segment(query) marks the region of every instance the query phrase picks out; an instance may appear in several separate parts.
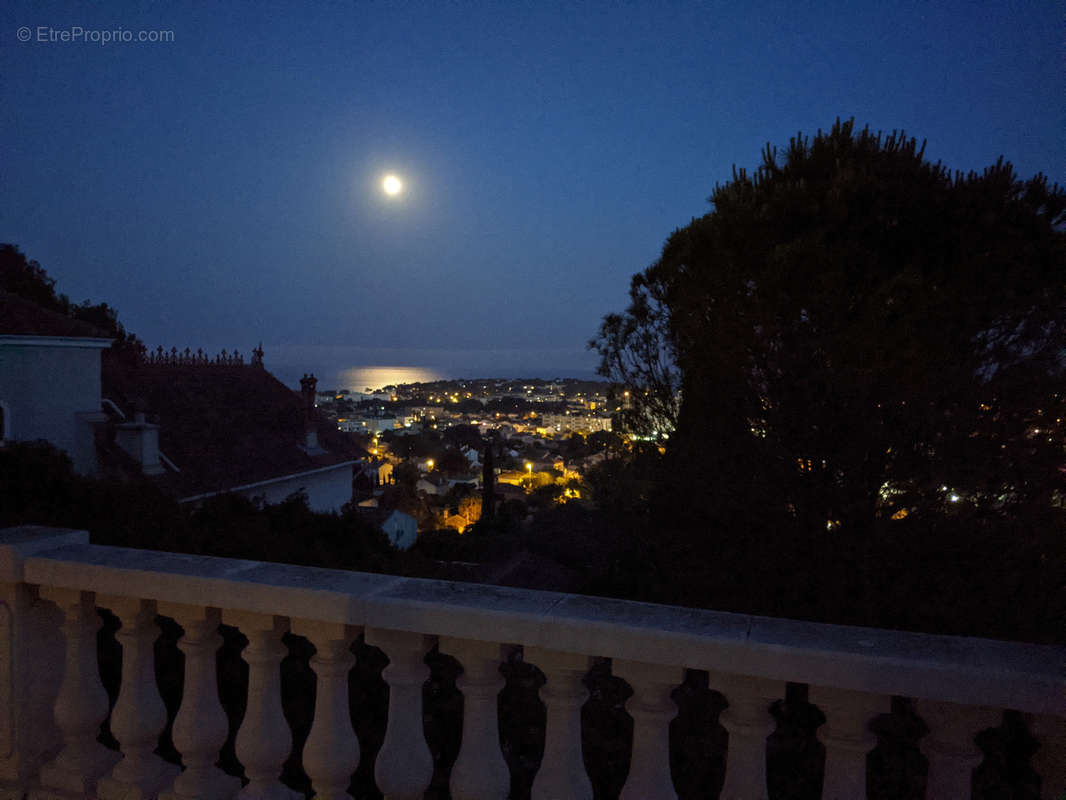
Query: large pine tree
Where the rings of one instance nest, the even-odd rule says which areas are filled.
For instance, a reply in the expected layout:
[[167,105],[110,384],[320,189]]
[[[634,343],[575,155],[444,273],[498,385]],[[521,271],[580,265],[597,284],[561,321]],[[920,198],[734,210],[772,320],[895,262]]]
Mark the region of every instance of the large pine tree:
[[[999,552],[1021,532],[1053,542],[1062,530],[1066,343],[1066,196],[1040,176],[1022,182],[1004,160],[979,173],[955,174],[925,159],[922,146],[902,134],[882,136],[840,121],[828,133],[794,138],[785,154],[767,150],[755,174],[740,171],[713,192],[711,212],[670,236],[658,261],[633,279],[630,310],[605,320],[597,345],[609,376],[655,391],[654,381],[640,381],[663,367],[648,363],[649,339],[672,359],[680,377],[680,412],[667,446],[668,479],[662,481],[658,513],[683,532],[678,551],[721,562],[744,540],[757,540],[766,552],[754,558],[764,564],[787,553],[840,555],[858,542],[896,538],[900,550],[940,542],[989,540],[986,555]],[[628,360],[640,369],[618,370]]]

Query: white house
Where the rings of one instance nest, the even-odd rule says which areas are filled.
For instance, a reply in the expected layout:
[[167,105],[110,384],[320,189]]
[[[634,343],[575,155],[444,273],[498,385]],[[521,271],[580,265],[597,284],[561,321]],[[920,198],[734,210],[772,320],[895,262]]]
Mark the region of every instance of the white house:
[[420,478],[416,484],[416,490],[424,494],[432,495],[436,495],[440,494],[440,488],[437,484],[432,482],[425,478]]
[[101,412],[100,369],[100,352],[110,345],[110,339],[67,337],[23,336],[0,335],[0,407],[2,414],[0,425],[0,441],[47,440],[69,455],[77,472],[93,475],[97,468],[94,428],[108,418]]
[[80,474],[95,474],[98,466],[95,443],[95,428],[108,419],[101,411],[101,352],[111,345],[111,339],[98,337],[100,332],[86,324],[44,309],[8,293],[0,294],[0,441],[23,441],[46,440],[67,453]]
[[399,510],[393,510],[381,524],[381,528],[394,546],[401,550],[407,550],[414,544],[417,538],[417,522],[414,517]]

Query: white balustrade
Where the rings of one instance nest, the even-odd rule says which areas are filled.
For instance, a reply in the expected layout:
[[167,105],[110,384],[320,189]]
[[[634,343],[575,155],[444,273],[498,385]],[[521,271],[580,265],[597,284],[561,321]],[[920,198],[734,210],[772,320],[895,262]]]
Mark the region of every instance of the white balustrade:
[[[581,711],[588,694],[583,683],[592,657],[611,657],[615,675],[628,681],[634,692],[626,706],[634,721],[631,763],[621,800],[676,798],[670,776],[669,725],[676,712],[670,697],[686,669],[710,668],[710,686],[723,693],[729,705],[720,718],[729,735],[722,800],[766,800],[766,739],[775,726],[769,709],[790,680],[809,685],[809,697],[827,716],[818,734],[826,749],[824,800],[860,800],[865,794],[867,756],[877,742],[868,727],[894,694],[913,698],[930,731],[920,744],[928,762],[927,799],[966,800],[981,754],[974,736],[1000,722],[1003,708],[1021,711],[1040,746],[1032,760],[1044,800],[1057,800],[1066,789],[1066,687],[1061,670],[1066,648],[854,628],[541,592],[95,546],[83,532],[28,528],[0,530],[0,800],[169,800],[300,800],[278,780],[293,740],[281,706],[282,636],[290,624],[315,645],[316,710],[303,757],[314,790],[322,800],[341,800],[360,759],[348,691],[352,641],[359,630],[388,656],[389,709],[385,739],[374,768],[378,786],[389,800],[420,800],[433,777],[433,760],[424,737],[422,701],[426,653],[435,641],[462,664],[463,732],[450,784],[455,800],[504,800],[511,780],[498,737],[502,642],[524,647],[525,660],[544,671],[545,753],[531,789],[534,800],[591,800],[593,793],[582,755]],[[235,747],[250,782],[244,789],[215,766],[229,727],[218,697],[216,660],[220,619],[248,636],[249,697]],[[178,777],[154,753],[164,714],[154,676],[155,611],[175,618],[185,631],[178,644],[185,656],[184,692],[172,733],[186,768]],[[98,599],[121,618],[122,684],[110,725],[123,751],[114,754],[96,740],[109,706],[97,663]],[[39,724],[51,712],[56,724]]]
[[784,694],[784,684],[755,677],[710,673],[710,686],[723,694],[730,705],[720,716],[720,722],[729,734],[725,778],[720,800],[768,800],[766,768],[766,739],[776,726],[770,711],[770,705]]
[[299,800],[302,796],[283,785],[279,779],[284,762],[291,752],[292,742],[291,732],[283,714],[281,703],[280,663],[287,653],[281,639],[288,629],[288,619],[280,616],[223,609],[223,621],[238,628],[248,639],[248,645],[241,655],[249,666],[249,677],[247,707],[236,741],[236,755],[243,765],[249,782],[238,794],[239,800]]
[[223,641],[218,631],[222,616],[217,608],[160,602],[158,612],[172,618],[185,630],[177,645],[185,656],[183,696],[172,730],[173,744],[181,755],[185,769],[175,780],[171,789],[161,795],[160,800],[228,800],[242,787],[239,778],[227,775],[215,765],[228,733],[228,721],[219,699],[217,684],[217,653]]
[[19,763],[25,747],[20,745],[17,734],[21,724],[19,702],[14,695],[21,660],[26,656],[17,650],[21,645],[17,622],[19,614],[26,615],[28,587],[22,584],[0,581],[0,800],[15,799],[16,794],[21,798],[27,770]]
[[453,800],[506,800],[510,791],[510,773],[500,747],[497,701],[505,682],[499,668],[503,658],[503,647],[497,643],[442,637],[440,641],[441,651],[453,656],[462,664],[463,672],[456,681],[464,697],[462,741],[459,754],[451,772],[450,788]]
[[350,649],[359,631],[353,626],[295,618],[292,625],[293,632],[306,637],[317,649],[309,664],[317,676],[314,718],[303,752],[303,766],[311,780],[315,795],[322,800],[344,800],[352,776],[358,766],[360,755],[358,741],[352,725],[349,697],[349,673],[356,661]]
[[80,796],[95,795],[97,782],[119,759],[119,754],[107,749],[97,741],[101,724],[108,717],[109,701],[100,678],[97,651],[96,634],[102,623],[96,609],[94,593],[62,588],[41,587],[41,596],[52,601],[62,609],[64,618],[61,628],[66,648],[63,678],[54,708],[55,720],[62,734],[63,746],[55,759],[43,766],[40,775],[40,789],[33,794],[40,800],[48,800],[65,792]]
[[423,661],[432,643],[424,635],[402,631],[367,628],[365,634],[366,642],[383,650],[390,661],[382,674],[389,686],[389,702],[386,734],[375,764],[375,779],[386,800],[421,800],[433,774],[433,759],[424,736],[422,700],[422,689],[430,670]]
[[684,670],[679,668],[618,659],[612,661],[612,674],[627,681],[634,693],[626,702],[626,709],[634,721],[631,763],[626,782],[619,800],[676,800],[670,769],[669,744],[670,721],[676,716],[677,709],[671,697],[672,691],[684,680]]
[[54,718],[54,708],[64,673],[65,647],[61,628],[65,613],[53,603],[41,598],[39,586],[25,580],[24,566],[26,557],[40,551],[65,546],[89,544],[88,532],[26,526],[21,528],[0,529],[0,800],[24,800],[29,789],[38,784],[42,765],[56,756],[62,746],[62,734]]
[[532,786],[532,800],[554,800],[565,797],[575,800],[591,800],[594,793],[583,762],[581,708],[589,696],[583,682],[590,666],[589,656],[535,647],[526,647],[524,653],[525,660],[536,665],[545,674],[546,682],[539,694],[546,707],[545,747],[543,759]]
[[[41,698],[30,697],[18,689],[33,674],[41,675],[37,668],[43,653],[32,651],[27,631],[31,624],[31,616],[39,618],[44,612],[43,604],[37,603],[36,589],[25,584],[6,580],[10,576],[0,575],[0,800],[22,800],[25,785],[39,772],[42,755],[50,750],[53,755],[58,742],[48,740],[53,705],[40,702]],[[54,687],[58,690],[60,676],[56,675]],[[32,727],[27,724],[32,719]]]
[[928,770],[926,786],[926,800],[953,800],[971,797],[973,772],[983,759],[983,754],[975,741],[976,735],[983,730],[999,725],[1002,715],[1000,711],[980,706],[963,706],[942,701],[919,700],[916,705],[917,712],[926,723],[929,733],[920,741],[920,749],[928,760]]
[[99,601],[119,618],[121,626],[115,636],[122,648],[122,676],[119,694],[111,715],[111,732],[119,743],[123,756],[110,773],[98,781],[99,800],[148,800],[170,785],[179,770],[155,754],[160,734],[166,726],[166,710],[157,688],[154,667],[154,643],[160,634],[155,621],[156,601],[135,598],[100,596]]
[[866,796],[867,780],[867,756],[877,743],[877,736],[868,728],[874,717],[891,711],[891,700],[889,696],[818,686],[810,686],[807,700],[819,707],[827,720],[818,730],[818,736],[826,748],[822,800],[858,800]]
[[26,615],[28,589],[25,585],[0,581],[0,653],[6,654],[7,658],[0,658],[0,782],[0,792],[7,788],[4,784],[13,783],[21,777],[16,762],[19,749],[16,742],[16,732],[19,725],[18,713],[19,707],[14,694],[17,673],[21,665],[16,662],[16,657],[25,658],[16,650],[20,645],[17,621],[19,614]]

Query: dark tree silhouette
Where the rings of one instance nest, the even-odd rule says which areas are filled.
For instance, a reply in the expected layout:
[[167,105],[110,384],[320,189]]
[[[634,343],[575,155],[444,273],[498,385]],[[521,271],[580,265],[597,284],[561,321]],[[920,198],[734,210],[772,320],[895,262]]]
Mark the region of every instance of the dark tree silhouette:
[[676,363],[676,353],[669,329],[670,313],[659,292],[660,286],[650,283],[642,272],[632,278],[630,289],[630,306],[624,314],[612,313],[604,318],[597,337],[589,342],[589,347],[597,350],[601,356],[597,372],[617,383],[610,397],[620,410],[616,416],[624,429],[639,434],[662,438],[675,430],[680,406],[680,375]]
[[481,518],[490,524],[495,518],[496,501],[495,494],[495,479],[494,450],[497,444],[495,434],[494,430],[485,440],[483,460],[483,497]]
[[72,303],[66,295],[55,292],[55,280],[34,260],[28,260],[18,247],[12,244],[0,244],[0,291],[9,292],[48,310],[93,326],[103,334],[114,339],[111,350],[113,355],[136,355],[144,346],[135,335],[126,331],[118,320],[117,311],[106,303],[91,304],[87,299],[80,304]]
[[[760,563],[798,553],[839,553],[875,534],[896,545],[939,541],[947,553],[982,539],[990,554],[1023,539],[1052,541],[1063,526],[1063,377],[1066,360],[1066,196],[1040,176],[1022,182],[1003,159],[981,173],[955,174],[925,159],[922,146],[901,133],[884,136],[842,122],[810,139],[798,135],[781,157],[768,147],[754,175],[740,169],[711,195],[713,211],[670,236],[658,261],[633,279],[631,308],[606,319],[594,346],[600,350],[606,375],[652,391],[671,391],[669,359],[681,378],[676,432],[668,441],[657,512],[684,533],[670,557],[691,563],[728,559],[736,541],[761,542]],[[1044,564],[1050,553],[1036,549],[1032,558]]]
[[669,447],[684,475],[718,501],[749,511],[755,503],[812,530],[836,524],[854,530],[881,514],[939,513],[960,503],[994,515],[1048,504],[1062,479],[1061,387],[1066,349],[1066,270],[1064,266],[1064,194],[1040,177],[1021,183],[1003,160],[979,174],[957,175],[925,160],[917,142],[899,133],[884,137],[839,121],[829,133],[794,138],[783,159],[768,149],[753,177],[740,170],[710,198],[715,210],[671,235],[660,260],[633,280],[634,303],[624,315],[610,315],[596,343],[611,377],[646,376],[645,386],[674,389],[662,352],[675,358],[682,377],[678,434]]

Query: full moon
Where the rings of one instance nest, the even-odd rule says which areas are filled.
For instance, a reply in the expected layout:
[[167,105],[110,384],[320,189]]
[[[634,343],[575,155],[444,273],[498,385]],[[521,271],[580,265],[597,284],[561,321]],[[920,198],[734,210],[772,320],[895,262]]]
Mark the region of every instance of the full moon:
[[390,196],[396,196],[401,192],[403,185],[400,179],[395,175],[389,174],[382,180],[382,186],[385,193]]

